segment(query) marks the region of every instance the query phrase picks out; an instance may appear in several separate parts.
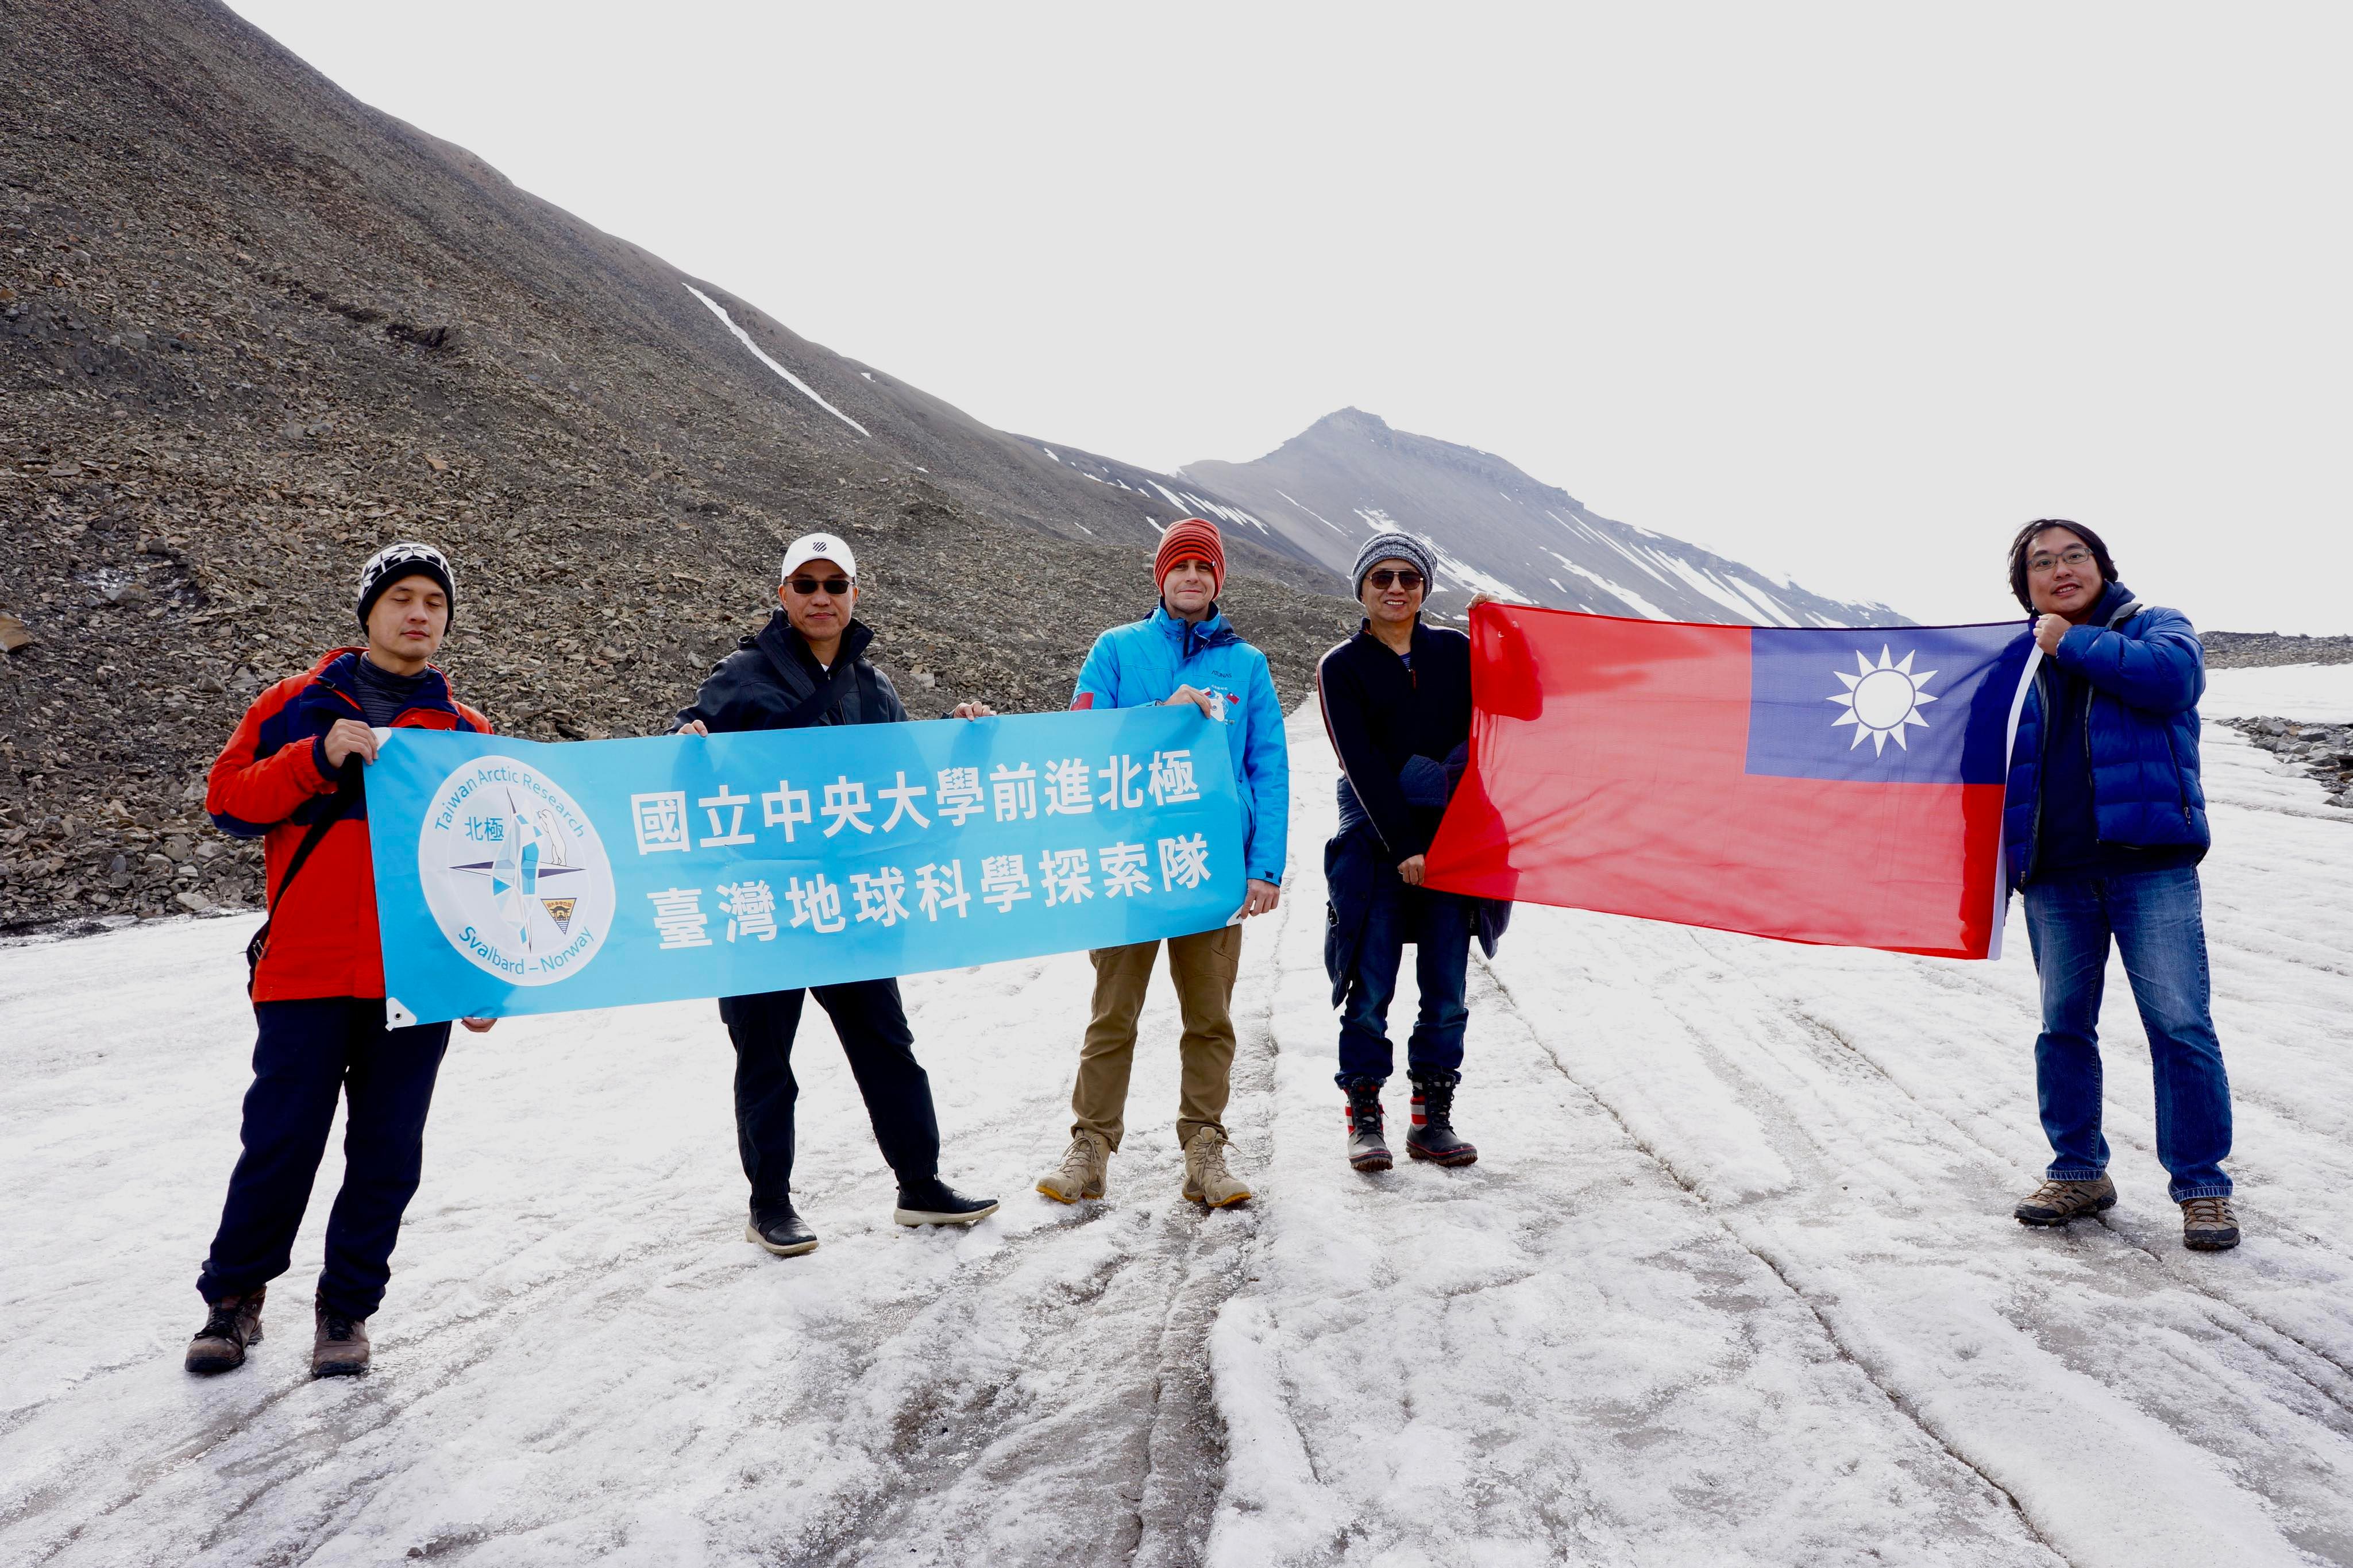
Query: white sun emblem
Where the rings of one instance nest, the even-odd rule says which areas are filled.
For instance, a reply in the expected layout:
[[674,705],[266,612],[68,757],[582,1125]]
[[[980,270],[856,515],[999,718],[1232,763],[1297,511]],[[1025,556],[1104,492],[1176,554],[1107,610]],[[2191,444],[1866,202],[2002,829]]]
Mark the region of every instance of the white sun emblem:
[[1901,748],[1909,749],[1905,732],[1908,727],[1928,727],[1918,710],[1939,700],[1923,689],[1937,671],[1913,672],[1914,652],[1899,663],[1891,662],[1890,650],[1884,644],[1877,665],[1857,650],[1858,673],[1833,672],[1848,691],[1826,699],[1849,710],[1832,721],[1834,726],[1853,726],[1855,731],[1850,749],[1859,746],[1867,735],[1874,743],[1875,754],[1881,754],[1891,737]]

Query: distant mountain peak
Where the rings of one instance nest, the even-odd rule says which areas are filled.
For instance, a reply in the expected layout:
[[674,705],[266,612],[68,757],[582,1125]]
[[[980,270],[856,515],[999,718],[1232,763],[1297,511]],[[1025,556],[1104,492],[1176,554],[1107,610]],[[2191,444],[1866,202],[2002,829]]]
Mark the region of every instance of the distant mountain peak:
[[1494,453],[1393,428],[1382,416],[1351,406],[1328,414],[1269,454],[1250,463],[1201,462],[1186,465],[1176,476],[1223,499],[1272,544],[1345,577],[1364,540],[1383,528],[1400,528],[1428,542],[1440,565],[1434,613],[1458,614],[1470,591],[1483,590],[1540,605],[1647,618],[1791,626],[1899,625],[1909,621],[1884,605],[1849,603],[1813,594],[1787,580],[1662,534],[1596,515],[1567,491],[1535,479]]

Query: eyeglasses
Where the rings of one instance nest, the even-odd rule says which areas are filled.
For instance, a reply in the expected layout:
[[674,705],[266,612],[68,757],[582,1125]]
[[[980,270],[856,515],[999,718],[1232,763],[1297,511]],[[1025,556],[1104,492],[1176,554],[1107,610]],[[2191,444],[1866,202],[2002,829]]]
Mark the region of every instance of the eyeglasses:
[[1366,579],[1375,588],[1386,590],[1394,584],[1408,590],[1422,588],[1426,579],[1418,572],[1407,570],[1377,569],[1367,573]]
[[2047,554],[2038,554],[2030,558],[2027,563],[2029,571],[2035,574],[2048,574],[2060,564],[2079,568],[2094,559],[2087,549],[2079,546],[2070,548],[2054,556]]
[[793,593],[802,597],[812,596],[821,590],[826,594],[838,596],[848,593],[852,585],[851,579],[846,576],[838,575],[820,579],[800,576],[790,579],[787,584]]

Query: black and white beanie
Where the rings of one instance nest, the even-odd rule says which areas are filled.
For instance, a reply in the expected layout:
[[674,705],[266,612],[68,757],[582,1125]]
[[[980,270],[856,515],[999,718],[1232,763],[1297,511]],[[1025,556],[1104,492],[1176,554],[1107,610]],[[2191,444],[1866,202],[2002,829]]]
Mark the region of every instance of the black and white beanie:
[[1377,533],[1363,545],[1356,557],[1352,575],[1352,585],[1355,594],[1360,600],[1366,574],[1383,560],[1399,559],[1411,563],[1422,574],[1426,591],[1434,592],[1437,586],[1430,551],[1421,541],[1403,531],[1393,530]]
[[362,569],[358,584],[357,616],[364,628],[374,606],[384,592],[395,584],[409,576],[423,575],[438,584],[449,601],[449,622],[453,626],[456,595],[452,571],[447,558],[436,548],[421,542],[408,542],[391,544],[372,556]]

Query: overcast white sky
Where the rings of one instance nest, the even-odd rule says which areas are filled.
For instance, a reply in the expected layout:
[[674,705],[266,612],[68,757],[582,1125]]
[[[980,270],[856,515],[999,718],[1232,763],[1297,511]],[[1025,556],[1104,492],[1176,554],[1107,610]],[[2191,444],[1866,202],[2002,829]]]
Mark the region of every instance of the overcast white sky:
[[2348,461],[2353,447],[2353,6],[2115,4],[1467,5],[546,5],[494,0],[233,0],[237,9],[362,99],[478,153],[523,186],[750,300],[807,336],[910,380],[999,426],[1158,467],[1261,455],[1330,410],[1354,404],[1405,428],[1493,450],[1605,513],[1932,621],[2009,615],[1999,551],[2026,518],[2071,514],[2105,531],[2131,586],[2213,628],[2353,632]]

